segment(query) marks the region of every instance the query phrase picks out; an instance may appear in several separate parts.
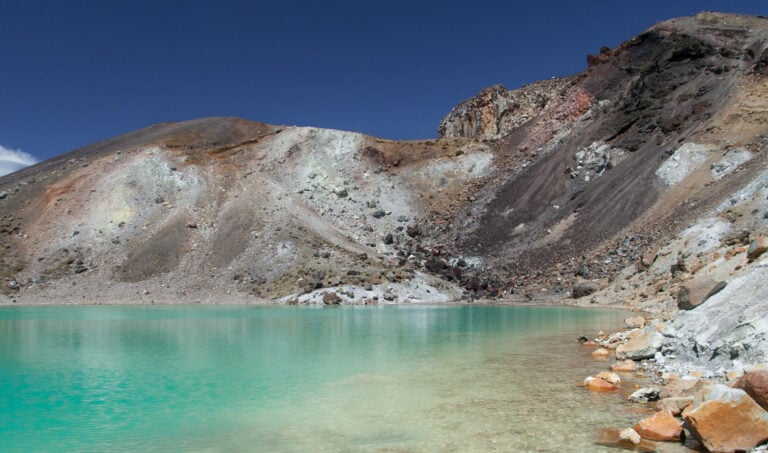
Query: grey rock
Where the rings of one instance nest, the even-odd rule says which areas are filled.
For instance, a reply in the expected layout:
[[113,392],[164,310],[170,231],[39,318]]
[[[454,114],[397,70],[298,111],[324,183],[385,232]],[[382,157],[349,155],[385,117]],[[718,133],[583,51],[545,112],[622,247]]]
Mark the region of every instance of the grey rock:
[[341,303],[341,299],[339,295],[335,292],[328,292],[323,295],[323,303],[326,305],[337,305]]
[[656,331],[654,326],[652,325],[642,331],[642,333],[634,337],[624,344],[618,346],[616,350],[616,356],[617,360],[626,360],[624,359],[639,360],[653,358],[660,349],[663,343],[663,336],[660,332]]
[[660,388],[640,388],[631,394],[628,398],[629,402],[643,403],[648,402],[655,401],[659,400]]

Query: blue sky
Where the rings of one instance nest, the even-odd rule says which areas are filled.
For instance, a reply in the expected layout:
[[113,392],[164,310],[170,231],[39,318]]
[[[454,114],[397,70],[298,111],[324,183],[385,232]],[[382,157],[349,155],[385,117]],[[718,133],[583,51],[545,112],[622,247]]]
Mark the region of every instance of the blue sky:
[[621,43],[661,20],[708,10],[768,15],[767,0],[738,1],[615,0],[514,2],[477,0],[473,1],[313,1],[79,0],[0,0],[0,150],[20,150],[42,159],[154,123],[210,116],[235,116],[274,124],[305,125],[357,131],[385,138],[410,139],[435,137],[440,118],[459,102],[498,82],[512,89],[539,79],[572,74],[586,69],[586,54]]

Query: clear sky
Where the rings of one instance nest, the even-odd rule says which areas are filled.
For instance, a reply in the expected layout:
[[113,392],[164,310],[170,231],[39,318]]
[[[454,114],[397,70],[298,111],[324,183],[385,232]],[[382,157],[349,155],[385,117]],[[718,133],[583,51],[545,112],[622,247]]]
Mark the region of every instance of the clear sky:
[[435,137],[439,121],[455,104],[498,82],[512,89],[543,78],[569,75],[586,69],[586,54],[619,44],[661,20],[708,10],[768,15],[768,1],[595,0],[579,1],[446,0],[328,1],[288,0],[259,1],[135,0],[0,0],[0,155],[18,149],[42,159],[154,123],[210,116],[235,116],[274,124],[305,125],[357,131],[385,138],[408,139]]

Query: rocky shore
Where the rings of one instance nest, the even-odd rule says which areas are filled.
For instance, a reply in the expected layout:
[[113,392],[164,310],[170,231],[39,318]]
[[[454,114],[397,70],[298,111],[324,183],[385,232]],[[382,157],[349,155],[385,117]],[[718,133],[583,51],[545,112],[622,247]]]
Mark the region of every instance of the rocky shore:
[[[613,361],[606,371],[585,378],[580,385],[590,392],[628,394],[628,401],[654,411],[652,415],[639,419],[634,426],[619,428],[607,428],[601,431],[597,443],[637,451],[671,451],[663,445],[676,444],[683,448],[698,451],[725,452],[748,451],[768,451],[768,362],[756,363],[739,362],[734,368],[705,368],[694,362],[677,359],[670,347],[671,330],[676,322],[665,322],[657,318],[639,316],[625,319],[626,330],[609,334],[601,332],[593,339],[580,336],[579,341],[586,347],[595,348],[591,353],[592,360]],[[648,383],[648,387],[628,389],[623,383],[631,377],[633,381],[644,378]]]

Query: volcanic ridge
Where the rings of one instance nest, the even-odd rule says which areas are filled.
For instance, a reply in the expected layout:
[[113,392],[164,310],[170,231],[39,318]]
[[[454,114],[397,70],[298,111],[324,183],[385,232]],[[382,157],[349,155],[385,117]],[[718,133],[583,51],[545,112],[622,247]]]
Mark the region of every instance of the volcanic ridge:
[[527,301],[624,306],[663,313],[676,311],[685,285],[704,275],[716,280],[752,279],[765,293],[765,258],[747,256],[750,245],[768,235],[768,19],[760,17],[703,13],[660,23],[614,49],[604,48],[587,58],[588,70],[570,77],[541,81],[513,90],[496,85],[457,105],[439,124],[439,139],[416,141],[391,141],[343,131],[269,125],[235,118],[208,118],[153,126],[82,148],[0,178],[0,303],[224,303],[344,304]]

